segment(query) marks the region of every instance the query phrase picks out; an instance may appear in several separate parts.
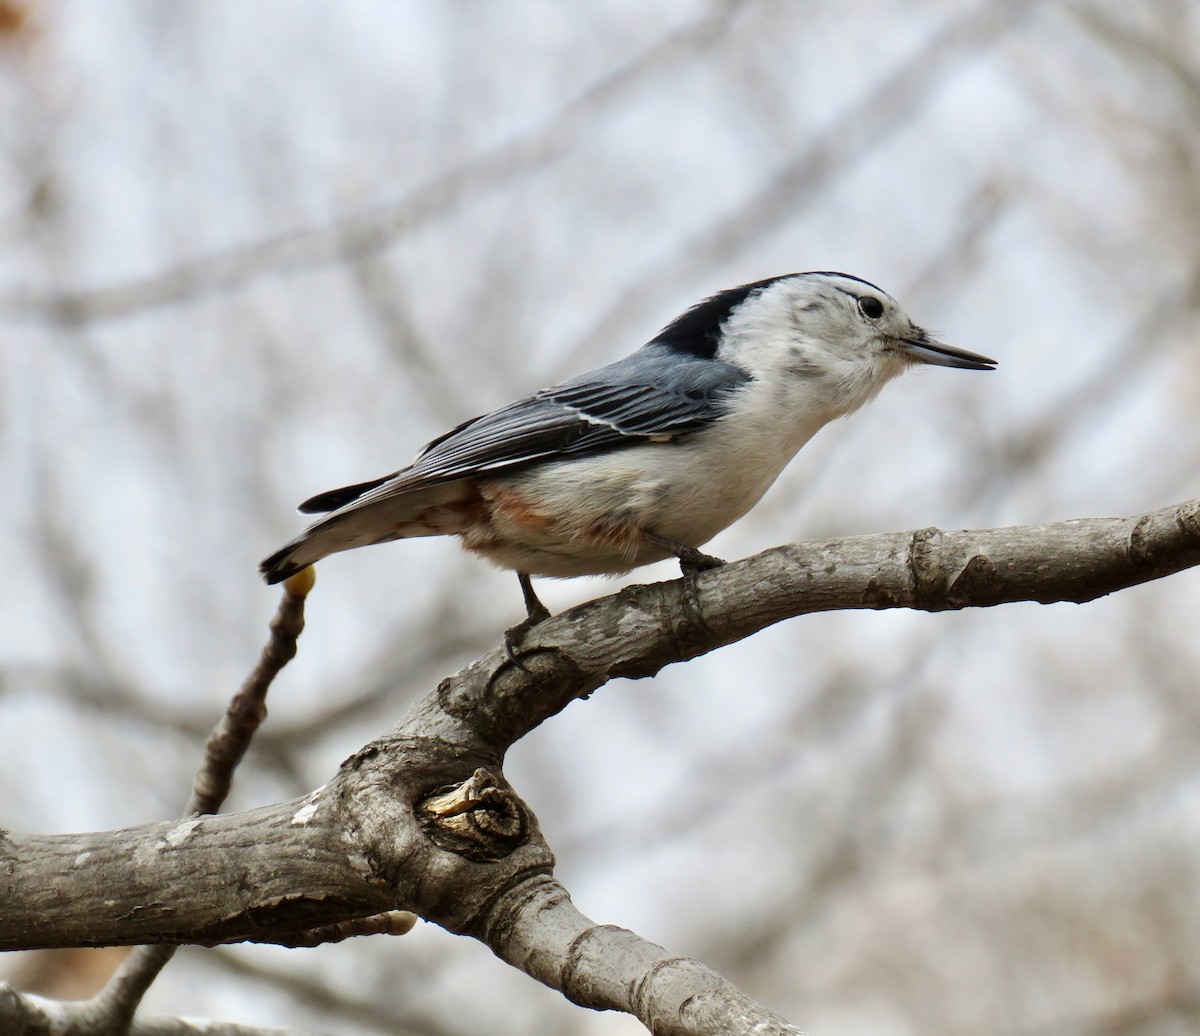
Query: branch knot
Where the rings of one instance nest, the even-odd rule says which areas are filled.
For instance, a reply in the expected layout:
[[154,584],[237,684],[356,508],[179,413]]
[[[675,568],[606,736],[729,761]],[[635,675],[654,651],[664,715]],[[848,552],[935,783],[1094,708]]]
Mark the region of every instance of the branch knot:
[[917,607],[931,607],[943,597],[946,581],[946,575],[940,563],[939,556],[942,533],[936,526],[913,531],[909,544],[908,561],[913,578],[913,596]]
[[486,769],[480,767],[465,781],[440,788],[417,805],[416,816],[423,830],[438,847],[478,863],[504,858],[526,841],[528,824],[523,805],[512,791]]

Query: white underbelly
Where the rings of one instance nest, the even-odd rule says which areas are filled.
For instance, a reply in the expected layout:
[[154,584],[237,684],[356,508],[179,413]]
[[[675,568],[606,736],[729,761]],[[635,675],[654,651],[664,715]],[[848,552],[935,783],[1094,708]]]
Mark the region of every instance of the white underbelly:
[[[504,567],[539,575],[564,577],[621,572],[670,556],[665,550],[645,544],[636,534],[643,529],[687,546],[700,547],[755,506],[800,445],[784,444],[763,449],[760,437],[753,448],[720,423],[681,442],[639,444],[607,453],[541,464],[525,472],[488,479],[483,483],[517,493],[543,521],[505,523],[502,515],[493,515],[487,535],[464,534],[464,546]],[[606,527],[614,532],[609,538],[595,534]]]

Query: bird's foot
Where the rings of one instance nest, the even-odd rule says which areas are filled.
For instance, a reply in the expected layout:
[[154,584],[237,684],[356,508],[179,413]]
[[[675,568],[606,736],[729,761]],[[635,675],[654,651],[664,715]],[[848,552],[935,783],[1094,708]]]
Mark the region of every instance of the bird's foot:
[[534,591],[529,577],[526,573],[518,572],[528,617],[506,630],[503,644],[506,657],[513,665],[527,673],[531,672],[520,660],[516,653],[528,631],[549,617],[551,613],[540,600]]
[[695,572],[710,570],[723,566],[727,563],[722,559],[704,553],[694,548],[681,546],[677,555],[681,569],[686,577],[690,571],[694,576]]
[[698,573],[720,567],[727,563],[724,560],[704,553],[696,548],[672,540],[644,530],[643,536],[646,541],[672,554],[678,559],[685,584],[685,604],[697,623],[707,628],[702,615],[696,581]]
[[707,629],[709,628],[703,617],[696,580],[700,572],[711,570],[727,563],[723,560],[704,554],[697,550],[692,550],[693,558],[680,556],[680,566],[684,582],[686,607],[698,624]]
[[528,631],[549,617],[551,613],[543,607],[539,612],[529,614],[524,620],[506,629],[503,644],[505,653],[509,661],[526,673],[531,672],[520,660],[516,653]]

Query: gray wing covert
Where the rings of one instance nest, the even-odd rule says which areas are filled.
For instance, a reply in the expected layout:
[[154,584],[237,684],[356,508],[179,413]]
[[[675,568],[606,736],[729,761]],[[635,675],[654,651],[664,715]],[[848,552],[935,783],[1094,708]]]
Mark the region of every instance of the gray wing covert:
[[750,379],[740,368],[713,360],[683,357],[651,344],[626,359],[539,392],[486,415],[468,421],[427,445],[410,467],[368,489],[355,503],[365,503],[427,486],[519,466],[547,457],[576,455],[619,448],[651,439],[669,439],[692,432],[721,418],[733,391]]

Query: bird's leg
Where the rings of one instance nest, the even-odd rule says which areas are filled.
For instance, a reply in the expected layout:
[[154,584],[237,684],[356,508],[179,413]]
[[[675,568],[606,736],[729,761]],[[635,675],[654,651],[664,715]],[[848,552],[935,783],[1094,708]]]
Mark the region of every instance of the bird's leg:
[[517,575],[520,582],[527,614],[525,619],[505,631],[504,644],[505,654],[512,663],[525,672],[530,672],[516,656],[515,651],[528,631],[539,623],[548,618],[551,614],[535,593],[528,573],[518,571]]
[[689,570],[693,573],[723,566],[726,562],[722,559],[706,554],[695,548],[669,539],[644,529],[640,534],[646,542],[670,553],[678,559],[684,575],[688,575]]
[[641,536],[645,541],[670,553],[678,559],[685,584],[686,601],[697,621],[704,625],[695,579],[699,572],[723,566],[727,562],[716,557],[708,555],[693,547],[666,538],[644,529]]

